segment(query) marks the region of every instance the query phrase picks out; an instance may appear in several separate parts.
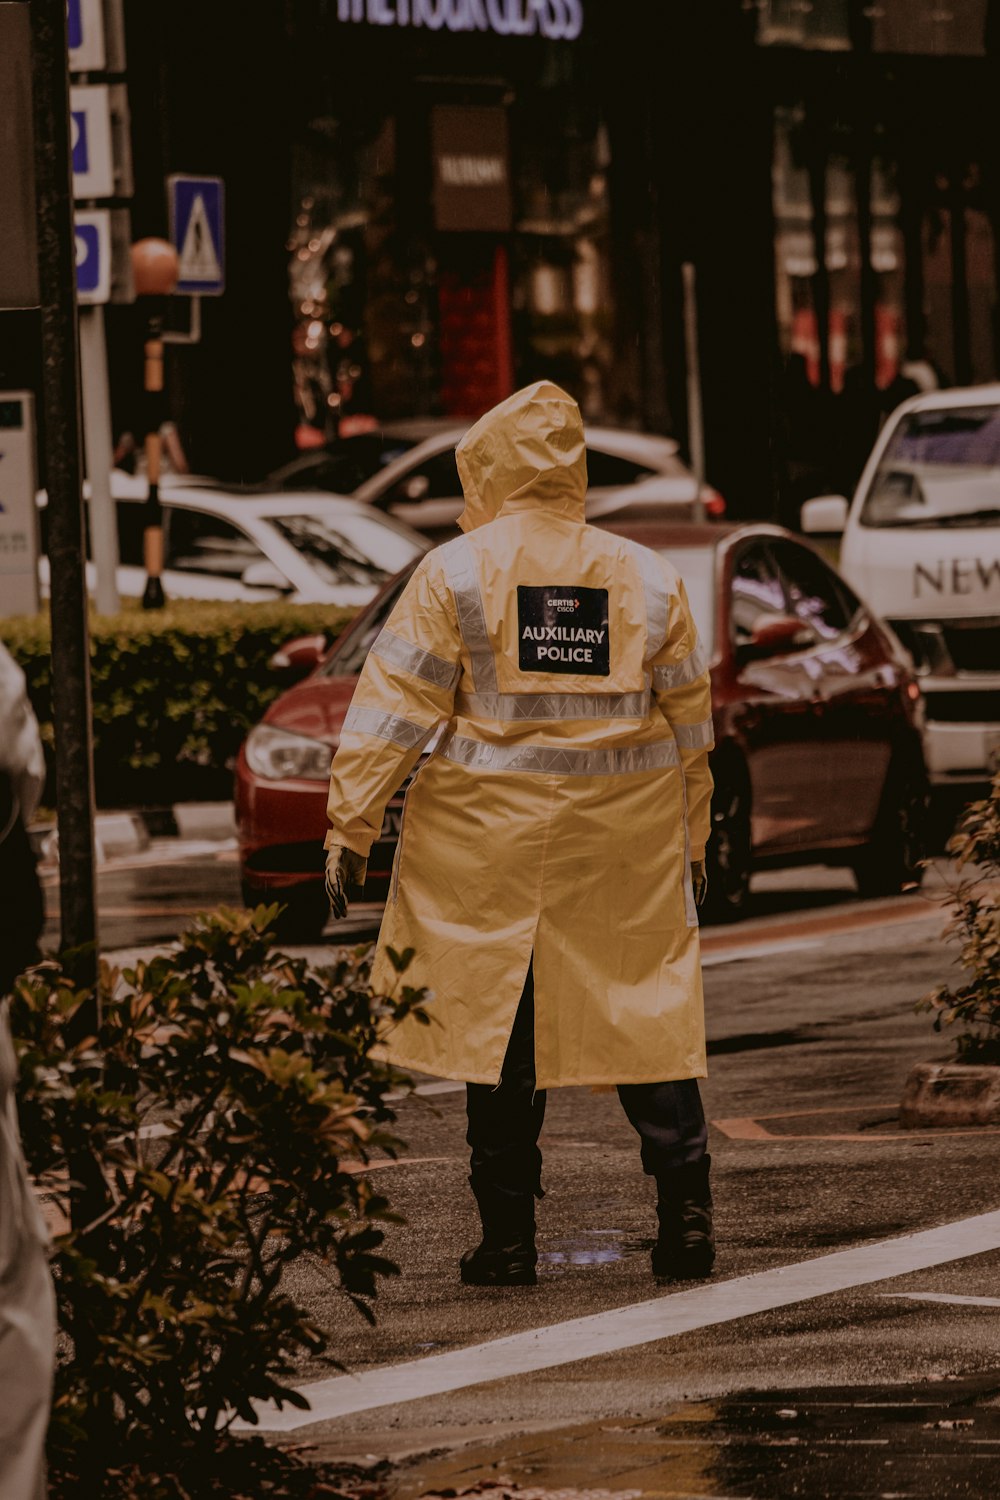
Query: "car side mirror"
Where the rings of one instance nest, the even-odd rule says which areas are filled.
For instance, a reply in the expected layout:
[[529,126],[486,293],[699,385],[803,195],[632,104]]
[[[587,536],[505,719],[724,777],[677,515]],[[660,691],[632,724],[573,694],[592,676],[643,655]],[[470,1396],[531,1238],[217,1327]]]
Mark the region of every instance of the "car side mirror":
[[283,593],[292,592],[292,586],[282,571],[269,559],[260,558],[248,564],[241,576],[241,581],[244,586],[250,588],[268,588]]
[[738,655],[741,661],[761,660],[784,655],[806,649],[814,643],[813,633],[802,621],[794,617],[765,615],[758,618],[753,627],[750,639],[738,646]]
[[830,494],[809,499],[802,505],[800,517],[801,528],[804,533],[812,535],[840,535],[845,530],[849,508],[848,500],[840,495]]
[[304,678],[317,668],[326,653],[327,643],[325,636],[318,634],[291,639],[279,648],[270,659],[269,664],[271,670],[282,675],[290,682],[298,681]]

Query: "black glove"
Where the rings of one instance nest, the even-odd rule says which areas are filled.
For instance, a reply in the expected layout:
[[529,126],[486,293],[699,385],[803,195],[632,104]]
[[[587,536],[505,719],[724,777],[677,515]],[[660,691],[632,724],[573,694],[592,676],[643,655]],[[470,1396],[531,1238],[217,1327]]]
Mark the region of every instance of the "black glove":
[[360,895],[364,885],[367,871],[367,859],[356,852],[343,846],[334,845],[328,850],[325,874],[325,888],[334,918],[340,920],[347,916],[348,908],[348,890],[354,886]]

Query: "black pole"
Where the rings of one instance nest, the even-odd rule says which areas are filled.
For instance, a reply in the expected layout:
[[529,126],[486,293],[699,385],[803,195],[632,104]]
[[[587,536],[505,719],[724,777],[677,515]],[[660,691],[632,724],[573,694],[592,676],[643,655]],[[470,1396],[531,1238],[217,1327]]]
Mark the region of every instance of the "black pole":
[[[995,0],[988,0],[984,40],[987,63],[987,128],[984,136],[986,205],[992,231],[994,274],[995,283],[1000,286],[1000,152],[997,141],[997,131],[1000,126],[1000,26],[1000,4]],[[993,349],[993,372],[1000,372],[1000,309],[994,306],[992,317]]]
[[855,104],[853,128],[854,184],[860,270],[860,317],[862,378],[865,402],[874,408],[877,364],[876,329],[877,276],[872,259],[873,220],[872,209],[872,162],[875,151],[874,101],[876,94],[876,73],[872,63],[872,23],[868,6],[861,0],[853,0],[851,8],[851,31],[854,54],[847,77],[852,79]]
[[970,384],[972,379],[970,304],[968,279],[966,219],[965,163],[956,145],[952,151],[948,172],[948,198],[951,256],[951,303],[955,384],[960,386]]
[[153,308],[148,317],[144,353],[144,390],[146,394],[147,428],[144,440],[147,469],[147,496],[144,508],[143,556],[147,577],[141,606],[147,610],[163,608],[166,601],[162,581],[164,558],[163,517],[159,494],[162,449],[161,430],[164,419],[164,363],[163,318],[158,309],[161,299],[147,298]]
[[900,169],[901,223],[904,247],[904,287],[906,330],[906,355],[909,360],[924,360],[926,329],[923,228],[926,195],[927,161],[930,154],[925,147],[923,134],[918,132],[916,122],[917,108],[908,89],[906,97],[906,110],[897,148]]
[[817,328],[819,355],[820,389],[829,394],[831,384],[829,326],[831,304],[830,285],[826,246],[828,222],[826,200],[828,142],[825,129],[818,121],[807,119],[808,142],[809,146],[808,170],[815,266],[813,278],[813,297]]
[[31,0],[38,252],[42,345],[42,394],[51,596],[52,711],[55,730],[56,792],[60,874],[61,948],[82,951],[74,969],[79,983],[91,986],[96,978],[96,913],[94,867],[94,806],[88,628],[82,488],[81,435],[75,253],[70,138],[66,0]]

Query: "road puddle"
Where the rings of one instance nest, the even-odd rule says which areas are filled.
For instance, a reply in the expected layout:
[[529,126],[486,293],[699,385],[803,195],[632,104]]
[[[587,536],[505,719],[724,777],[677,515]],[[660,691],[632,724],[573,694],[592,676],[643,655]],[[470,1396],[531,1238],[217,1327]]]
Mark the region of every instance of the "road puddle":
[[621,1261],[633,1246],[630,1242],[626,1242],[620,1230],[594,1230],[583,1232],[571,1238],[546,1238],[545,1243],[546,1248],[539,1252],[538,1271],[545,1275],[559,1274],[572,1267],[599,1267]]
[[1000,1453],[1000,1378],[994,1375],[900,1386],[750,1392],[719,1400],[684,1402],[649,1418],[611,1418],[481,1442],[399,1465],[388,1479],[387,1500],[627,1500],[907,1500],[994,1500]]

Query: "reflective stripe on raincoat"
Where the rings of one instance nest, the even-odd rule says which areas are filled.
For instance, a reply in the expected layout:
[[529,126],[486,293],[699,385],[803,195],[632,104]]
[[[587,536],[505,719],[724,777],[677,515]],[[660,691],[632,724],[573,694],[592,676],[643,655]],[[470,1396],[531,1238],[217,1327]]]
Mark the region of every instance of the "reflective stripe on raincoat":
[[702,859],[709,828],[711,720],[709,679],[682,583],[669,562],[643,547],[585,524],[586,462],[582,422],[575,402],[556,387],[543,382],[514,395],[475,425],[459,445],[458,458],[466,500],[461,536],[422,559],[369,656],[355,693],[331,772],[328,845],[343,844],[366,856],[381,827],[385,805],[440,729],[442,733],[407,791],[401,834],[372,980],[388,989],[396,980],[385,949],[416,950],[406,981],[432,990],[431,1026],[403,1022],[385,1050],[397,1065],[470,1082],[497,1083],[529,962],[534,961],[537,1086],[650,1082],[704,1076],[706,1070],[698,930],[690,877],[690,858]]

